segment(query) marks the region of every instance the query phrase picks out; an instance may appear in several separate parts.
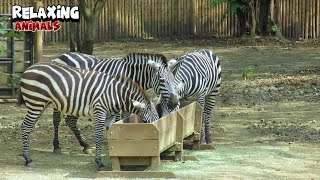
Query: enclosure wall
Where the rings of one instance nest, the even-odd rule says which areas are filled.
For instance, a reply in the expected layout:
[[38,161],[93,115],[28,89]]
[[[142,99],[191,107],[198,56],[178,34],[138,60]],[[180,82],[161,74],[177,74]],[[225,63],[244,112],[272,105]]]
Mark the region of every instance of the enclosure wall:
[[[228,4],[223,4],[213,8],[210,4],[211,0],[108,0],[102,12],[98,29],[97,39],[102,41],[114,39],[142,38],[146,39],[164,37],[174,37],[191,35],[195,34],[199,35],[218,36],[231,36],[239,34],[239,24],[235,14],[228,11]],[[285,37],[290,38],[320,38],[320,14],[319,0],[280,0],[280,16],[282,32]],[[44,32],[44,40],[47,42],[65,42],[69,40],[69,27],[68,23],[62,23],[62,28],[57,32]],[[0,0],[0,13],[10,13],[12,4],[29,6],[33,2],[30,0]],[[68,5],[73,0],[44,0],[44,6],[55,4]],[[94,6],[95,1],[88,0],[87,3],[90,7]],[[84,32],[84,21],[81,21],[80,32]]]

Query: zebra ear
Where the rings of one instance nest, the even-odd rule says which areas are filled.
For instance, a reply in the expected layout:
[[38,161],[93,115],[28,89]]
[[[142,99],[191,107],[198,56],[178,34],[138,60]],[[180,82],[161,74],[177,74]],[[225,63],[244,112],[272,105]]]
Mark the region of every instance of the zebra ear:
[[161,66],[161,64],[152,60],[148,60],[148,64],[152,67],[158,70]]
[[146,107],[145,103],[142,103],[138,101],[134,100],[132,100],[133,106],[137,108],[142,109],[146,108]]
[[168,65],[171,70],[177,62],[177,60],[173,59],[169,61],[168,60]]

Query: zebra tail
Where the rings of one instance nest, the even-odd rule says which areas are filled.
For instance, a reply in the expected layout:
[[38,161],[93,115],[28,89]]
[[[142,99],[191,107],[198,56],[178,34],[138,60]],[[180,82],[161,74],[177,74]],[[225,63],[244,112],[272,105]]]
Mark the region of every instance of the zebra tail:
[[21,90],[19,87],[18,93],[18,97],[17,101],[18,99],[17,104],[19,106],[25,106],[25,102],[22,96]]

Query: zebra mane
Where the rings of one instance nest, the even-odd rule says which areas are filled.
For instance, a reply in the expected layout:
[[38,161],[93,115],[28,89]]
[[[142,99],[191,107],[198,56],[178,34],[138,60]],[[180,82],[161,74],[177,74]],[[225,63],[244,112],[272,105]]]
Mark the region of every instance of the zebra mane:
[[[138,56],[143,57],[154,57],[156,62],[158,62],[164,65],[164,67],[168,67],[167,59],[163,54],[151,53],[133,53],[135,52],[127,54],[127,56],[123,59],[128,60],[136,60],[136,61],[138,60],[134,58]],[[147,61],[143,58],[139,60],[143,62]]]
[[125,83],[129,84],[130,87],[134,88],[134,89],[139,91],[141,95],[145,98],[149,105],[150,103],[150,99],[140,85],[132,80],[132,79],[122,75],[113,75],[114,78],[118,80],[120,80],[121,83]]

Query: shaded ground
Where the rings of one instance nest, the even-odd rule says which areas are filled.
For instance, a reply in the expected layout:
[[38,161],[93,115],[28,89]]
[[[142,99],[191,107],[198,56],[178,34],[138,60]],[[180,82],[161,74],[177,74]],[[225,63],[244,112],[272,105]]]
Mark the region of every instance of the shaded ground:
[[[213,131],[213,138],[216,149],[204,151],[186,151],[186,154],[196,155],[200,160],[199,162],[167,162],[161,164],[161,170],[174,172],[179,178],[196,179],[204,178],[211,179],[272,179],[319,179],[320,155],[320,121],[319,117],[320,83],[320,48],[314,43],[306,44],[285,42],[273,42],[257,40],[248,42],[242,46],[240,41],[233,44],[229,42],[221,42],[217,44],[206,40],[193,42],[180,40],[173,42],[119,42],[101,43],[95,46],[95,54],[104,57],[123,57],[126,53],[134,51],[153,52],[159,52],[164,54],[170,59],[181,55],[191,50],[205,48],[213,50],[220,57],[223,71],[223,83],[212,122],[214,126]],[[23,166],[24,161],[21,155],[21,145],[20,128],[26,109],[10,104],[0,104],[0,153],[0,179],[14,179],[27,177],[32,179],[95,178],[95,170],[94,155],[84,155],[75,139],[64,123],[61,128],[60,139],[63,154],[59,155],[53,154],[51,145],[53,132],[52,117],[52,109],[47,109],[37,124],[35,129],[31,136],[31,151],[38,168],[30,169]],[[90,145],[94,146],[93,122],[86,119],[80,119],[79,125]],[[59,45],[50,45],[45,47],[45,59],[53,58],[66,51],[67,47]],[[242,73],[241,69],[250,66],[254,67],[255,78],[245,81],[241,78]],[[104,161],[110,166],[105,143],[104,152]]]

